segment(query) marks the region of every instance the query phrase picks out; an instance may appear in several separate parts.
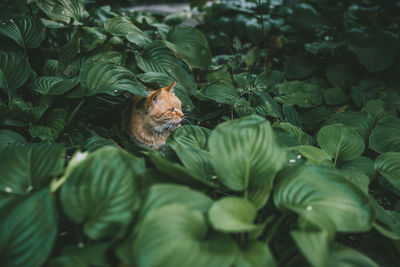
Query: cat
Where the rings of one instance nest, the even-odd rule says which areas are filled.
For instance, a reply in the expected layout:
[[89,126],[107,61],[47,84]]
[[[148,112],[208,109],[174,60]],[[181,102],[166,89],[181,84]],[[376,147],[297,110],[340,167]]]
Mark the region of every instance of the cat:
[[177,96],[173,92],[176,81],[166,87],[151,91],[147,97],[134,96],[123,113],[123,129],[137,145],[149,147],[153,149],[159,149],[163,147],[169,135],[182,124],[184,116],[181,102]]

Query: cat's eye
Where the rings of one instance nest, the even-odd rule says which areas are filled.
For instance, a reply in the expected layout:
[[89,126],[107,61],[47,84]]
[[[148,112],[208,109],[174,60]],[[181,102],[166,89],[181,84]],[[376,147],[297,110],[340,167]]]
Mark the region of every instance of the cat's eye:
[[173,112],[175,109],[176,108],[169,108],[168,111]]

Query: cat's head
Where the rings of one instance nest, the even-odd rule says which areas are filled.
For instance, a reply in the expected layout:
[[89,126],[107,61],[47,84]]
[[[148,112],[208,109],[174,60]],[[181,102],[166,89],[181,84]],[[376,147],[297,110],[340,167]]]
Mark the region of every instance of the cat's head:
[[178,97],[174,94],[173,89],[174,91],[175,82],[166,87],[153,91],[148,95],[146,100],[148,108],[148,117],[155,131],[162,133],[162,132],[171,131],[175,129],[180,126],[183,121],[184,115],[182,111],[181,102]]

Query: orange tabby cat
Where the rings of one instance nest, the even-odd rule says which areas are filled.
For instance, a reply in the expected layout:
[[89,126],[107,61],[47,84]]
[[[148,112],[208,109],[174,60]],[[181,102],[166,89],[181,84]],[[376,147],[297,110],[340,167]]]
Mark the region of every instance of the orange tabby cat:
[[175,82],[169,85],[169,86],[152,91],[146,98],[137,96],[134,96],[126,111],[125,118],[123,124],[124,131],[128,133],[131,138],[136,144],[157,149],[165,145],[166,140],[173,130],[180,126],[183,120],[184,115],[181,109],[181,103],[180,101],[173,92],[173,87],[175,86]]

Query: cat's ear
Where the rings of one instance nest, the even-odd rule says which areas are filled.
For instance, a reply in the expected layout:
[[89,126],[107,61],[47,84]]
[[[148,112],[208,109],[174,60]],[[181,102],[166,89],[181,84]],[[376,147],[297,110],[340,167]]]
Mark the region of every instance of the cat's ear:
[[168,92],[173,93],[174,87],[176,83],[176,81],[173,82],[169,85],[167,87],[161,88],[164,90]]
[[153,104],[158,104],[160,102],[161,94],[161,89],[157,89],[159,90],[156,90],[148,96]]

